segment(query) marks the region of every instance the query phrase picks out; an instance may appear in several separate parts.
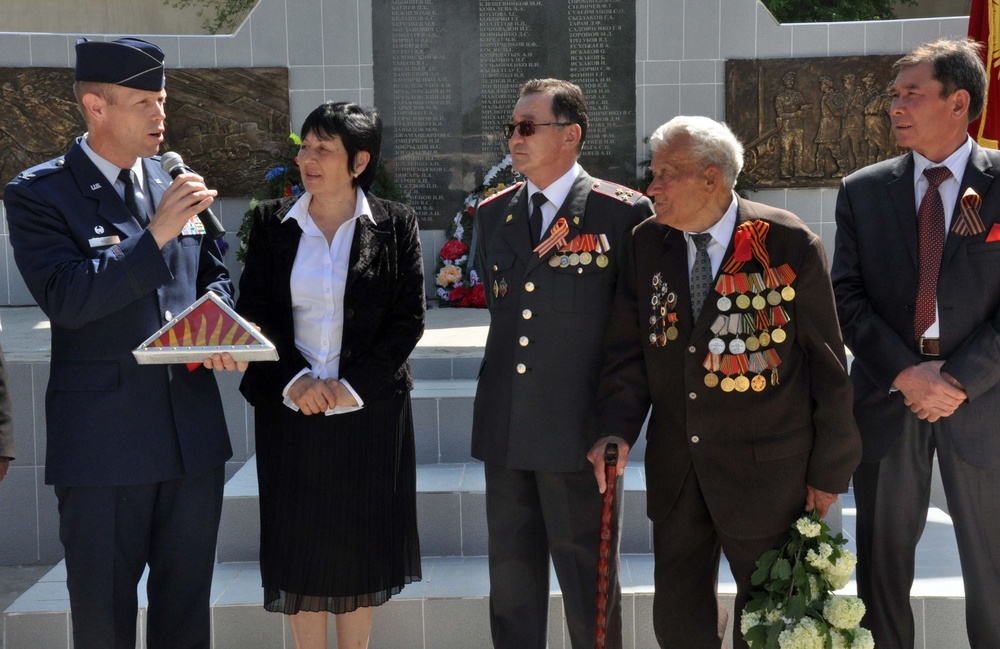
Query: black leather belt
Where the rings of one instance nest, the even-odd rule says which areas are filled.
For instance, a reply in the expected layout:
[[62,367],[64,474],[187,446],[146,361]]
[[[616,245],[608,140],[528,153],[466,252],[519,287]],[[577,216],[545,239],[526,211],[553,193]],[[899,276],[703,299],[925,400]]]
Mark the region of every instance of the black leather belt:
[[931,356],[935,357],[940,356],[940,338],[934,338],[922,337],[918,339],[917,345],[919,353],[926,356]]

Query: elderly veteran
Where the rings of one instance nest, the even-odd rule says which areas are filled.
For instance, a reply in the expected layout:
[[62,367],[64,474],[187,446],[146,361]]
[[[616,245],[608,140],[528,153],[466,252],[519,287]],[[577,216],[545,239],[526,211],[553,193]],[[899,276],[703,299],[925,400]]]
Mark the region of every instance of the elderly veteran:
[[[607,338],[606,361],[598,393],[600,427],[605,434],[589,453],[603,490],[603,452],[608,441],[620,444],[620,474],[651,405],[645,458],[648,514],[653,521],[655,566],[654,630],[661,648],[718,649],[716,591],[720,552],[725,552],[737,584],[736,612],[745,606],[756,559],[786,539],[792,522],[806,509],[823,515],[844,491],[860,458],[859,434],[850,413],[851,391],[822,242],[793,214],[739,198],[732,190],[742,164],[742,146],[726,126],[707,118],[681,116],[658,128],[651,137],[653,181],[646,192],[653,197],[656,216],[637,227],[627,252]],[[732,643],[739,649],[747,646],[737,630]]]

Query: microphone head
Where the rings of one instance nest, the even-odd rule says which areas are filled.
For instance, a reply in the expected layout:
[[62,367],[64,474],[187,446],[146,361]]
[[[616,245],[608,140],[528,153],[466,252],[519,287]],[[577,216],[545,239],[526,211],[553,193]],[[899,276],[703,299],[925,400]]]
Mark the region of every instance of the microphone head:
[[161,168],[169,174],[172,171],[179,166],[183,166],[184,164],[182,158],[177,152],[170,151],[163,154],[161,158]]

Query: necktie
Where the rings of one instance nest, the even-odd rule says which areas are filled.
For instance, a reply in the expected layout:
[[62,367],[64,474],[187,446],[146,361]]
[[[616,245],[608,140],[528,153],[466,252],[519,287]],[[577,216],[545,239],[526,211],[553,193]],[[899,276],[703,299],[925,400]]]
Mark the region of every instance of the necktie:
[[696,252],[690,278],[691,301],[693,320],[697,320],[699,316],[713,279],[712,274],[711,261],[707,251],[707,247],[711,240],[711,234],[707,233],[691,234],[691,236],[696,246]]
[[126,204],[132,214],[141,225],[145,225],[147,221],[143,210],[140,209],[135,188],[134,178],[134,174],[131,169],[121,169],[118,178],[124,185],[123,197]]
[[936,293],[938,276],[943,252],[945,236],[944,223],[944,209],[938,186],[952,174],[947,167],[931,167],[924,170],[924,174],[928,180],[929,186],[919,208],[917,216],[919,276],[914,322],[914,338],[918,340],[935,320]]
[[533,205],[533,209],[529,219],[529,225],[531,232],[532,242],[532,246],[536,247],[539,243],[542,237],[542,229],[543,217],[541,207],[548,200],[542,192],[537,192],[530,198]]

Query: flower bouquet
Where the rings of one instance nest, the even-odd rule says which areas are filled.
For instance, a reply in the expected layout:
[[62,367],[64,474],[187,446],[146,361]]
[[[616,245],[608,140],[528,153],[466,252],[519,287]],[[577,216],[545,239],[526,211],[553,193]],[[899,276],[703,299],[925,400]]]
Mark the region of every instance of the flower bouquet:
[[843,547],[847,543],[841,533],[831,537],[829,526],[814,512],[799,519],[793,524],[789,540],[779,549],[766,552],[756,563],[757,568],[752,576],[752,584],[756,587],[742,614],[740,630],[751,649],[873,649],[874,641],[871,632],[859,626],[865,611],[864,603],[857,597],[836,595],[832,592],[847,586],[857,561],[856,555]]
[[469,249],[472,244],[473,217],[477,203],[511,186],[517,180],[511,168],[511,159],[509,155],[485,174],[482,184],[465,198],[463,207],[454,217],[445,230],[446,241],[439,251],[435,273],[439,306],[486,308],[485,288],[475,270],[469,268],[469,259],[475,252]]

